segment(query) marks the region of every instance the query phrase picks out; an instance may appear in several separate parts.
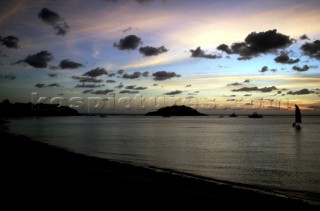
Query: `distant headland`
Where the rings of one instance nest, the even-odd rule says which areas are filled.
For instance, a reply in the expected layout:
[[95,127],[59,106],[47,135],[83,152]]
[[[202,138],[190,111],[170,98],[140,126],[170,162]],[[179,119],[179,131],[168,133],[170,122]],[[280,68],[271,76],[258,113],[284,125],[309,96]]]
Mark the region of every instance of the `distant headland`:
[[166,117],[173,116],[208,116],[205,114],[201,113],[194,109],[193,108],[182,105],[181,106],[177,105],[172,105],[174,106],[169,106],[161,108],[156,111],[146,113],[145,115],[150,116],[162,116]]
[[67,106],[60,106],[57,104],[45,104],[41,103],[37,104],[29,103],[12,103],[11,104],[9,100],[4,100],[0,105],[0,116],[6,117],[7,116],[75,116],[80,115],[77,110],[71,108]]

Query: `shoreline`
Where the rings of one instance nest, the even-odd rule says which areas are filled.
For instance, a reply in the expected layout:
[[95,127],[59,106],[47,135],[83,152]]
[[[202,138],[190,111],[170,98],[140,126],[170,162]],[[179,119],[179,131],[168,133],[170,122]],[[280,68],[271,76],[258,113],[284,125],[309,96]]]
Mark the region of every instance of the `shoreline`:
[[115,205],[117,200],[125,201],[124,207],[128,201],[138,206],[146,206],[145,202],[151,202],[163,206],[175,205],[181,207],[192,205],[256,207],[276,207],[280,206],[309,209],[319,208],[319,204],[310,204],[301,200],[286,197],[281,194],[271,194],[266,190],[258,190],[253,187],[201,177],[153,167],[143,167],[79,154],[32,140],[28,137],[11,134],[4,131],[0,131],[1,140],[0,145],[2,161],[4,164],[2,168],[3,175],[2,186],[7,199],[15,201],[37,199],[50,203],[59,204],[63,202],[71,202],[79,204],[86,203],[106,203]]

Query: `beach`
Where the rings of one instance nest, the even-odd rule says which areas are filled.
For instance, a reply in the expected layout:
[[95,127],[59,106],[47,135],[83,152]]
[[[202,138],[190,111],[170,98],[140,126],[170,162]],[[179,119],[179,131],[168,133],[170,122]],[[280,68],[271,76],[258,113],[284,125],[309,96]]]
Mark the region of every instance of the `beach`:
[[244,207],[257,208],[266,207],[270,208],[282,206],[287,208],[316,209],[320,207],[302,201],[268,193],[243,186],[226,182],[225,183],[198,177],[171,172],[159,169],[145,168],[128,164],[78,154],[45,144],[34,141],[24,136],[14,135],[1,130],[2,179],[2,198],[4,202],[10,202],[10,206],[18,206],[22,204],[33,207],[42,204],[57,206],[64,204],[80,207],[85,206],[99,206],[136,207],[147,207],[151,205],[155,207],[165,207],[176,206],[181,208],[192,206],[203,207],[208,206],[221,207]]

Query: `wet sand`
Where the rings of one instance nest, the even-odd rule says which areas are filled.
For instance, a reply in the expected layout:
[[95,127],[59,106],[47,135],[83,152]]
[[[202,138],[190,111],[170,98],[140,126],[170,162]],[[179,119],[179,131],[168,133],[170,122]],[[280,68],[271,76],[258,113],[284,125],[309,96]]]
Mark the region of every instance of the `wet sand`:
[[0,135],[1,173],[1,185],[2,201],[9,204],[11,208],[16,206],[31,207],[43,206],[54,207],[69,206],[74,208],[97,207],[132,208],[148,208],[152,210],[158,208],[189,208],[193,207],[202,208],[209,206],[210,211],[214,208],[240,207],[257,209],[266,208],[276,208],[280,207],[315,210],[320,208],[302,201],[264,193],[229,183],[221,183],[213,180],[208,182],[202,178],[190,177],[160,170],[144,168],[74,153],[31,140],[27,137],[15,135],[1,131]]

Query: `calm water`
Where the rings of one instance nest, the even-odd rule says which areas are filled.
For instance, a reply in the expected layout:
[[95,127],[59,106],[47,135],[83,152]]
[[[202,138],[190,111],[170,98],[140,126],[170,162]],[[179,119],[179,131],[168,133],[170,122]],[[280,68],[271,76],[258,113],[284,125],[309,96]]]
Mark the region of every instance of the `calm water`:
[[93,117],[47,117],[14,119],[9,127],[11,132],[29,136],[34,139],[65,148],[69,150],[95,156],[143,165],[149,165],[163,168],[167,168],[222,180],[261,186],[267,186],[273,189],[284,189],[305,192],[320,193],[320,118],[310,117],[303,118],[303,127],[301,131],[297,131],[292,128],[293,117],[266,117],[262,119],[251,119],[246,117],[230,118],[204,117],[173,117],[169,118],[138,116],[108,116],[107,118]]

